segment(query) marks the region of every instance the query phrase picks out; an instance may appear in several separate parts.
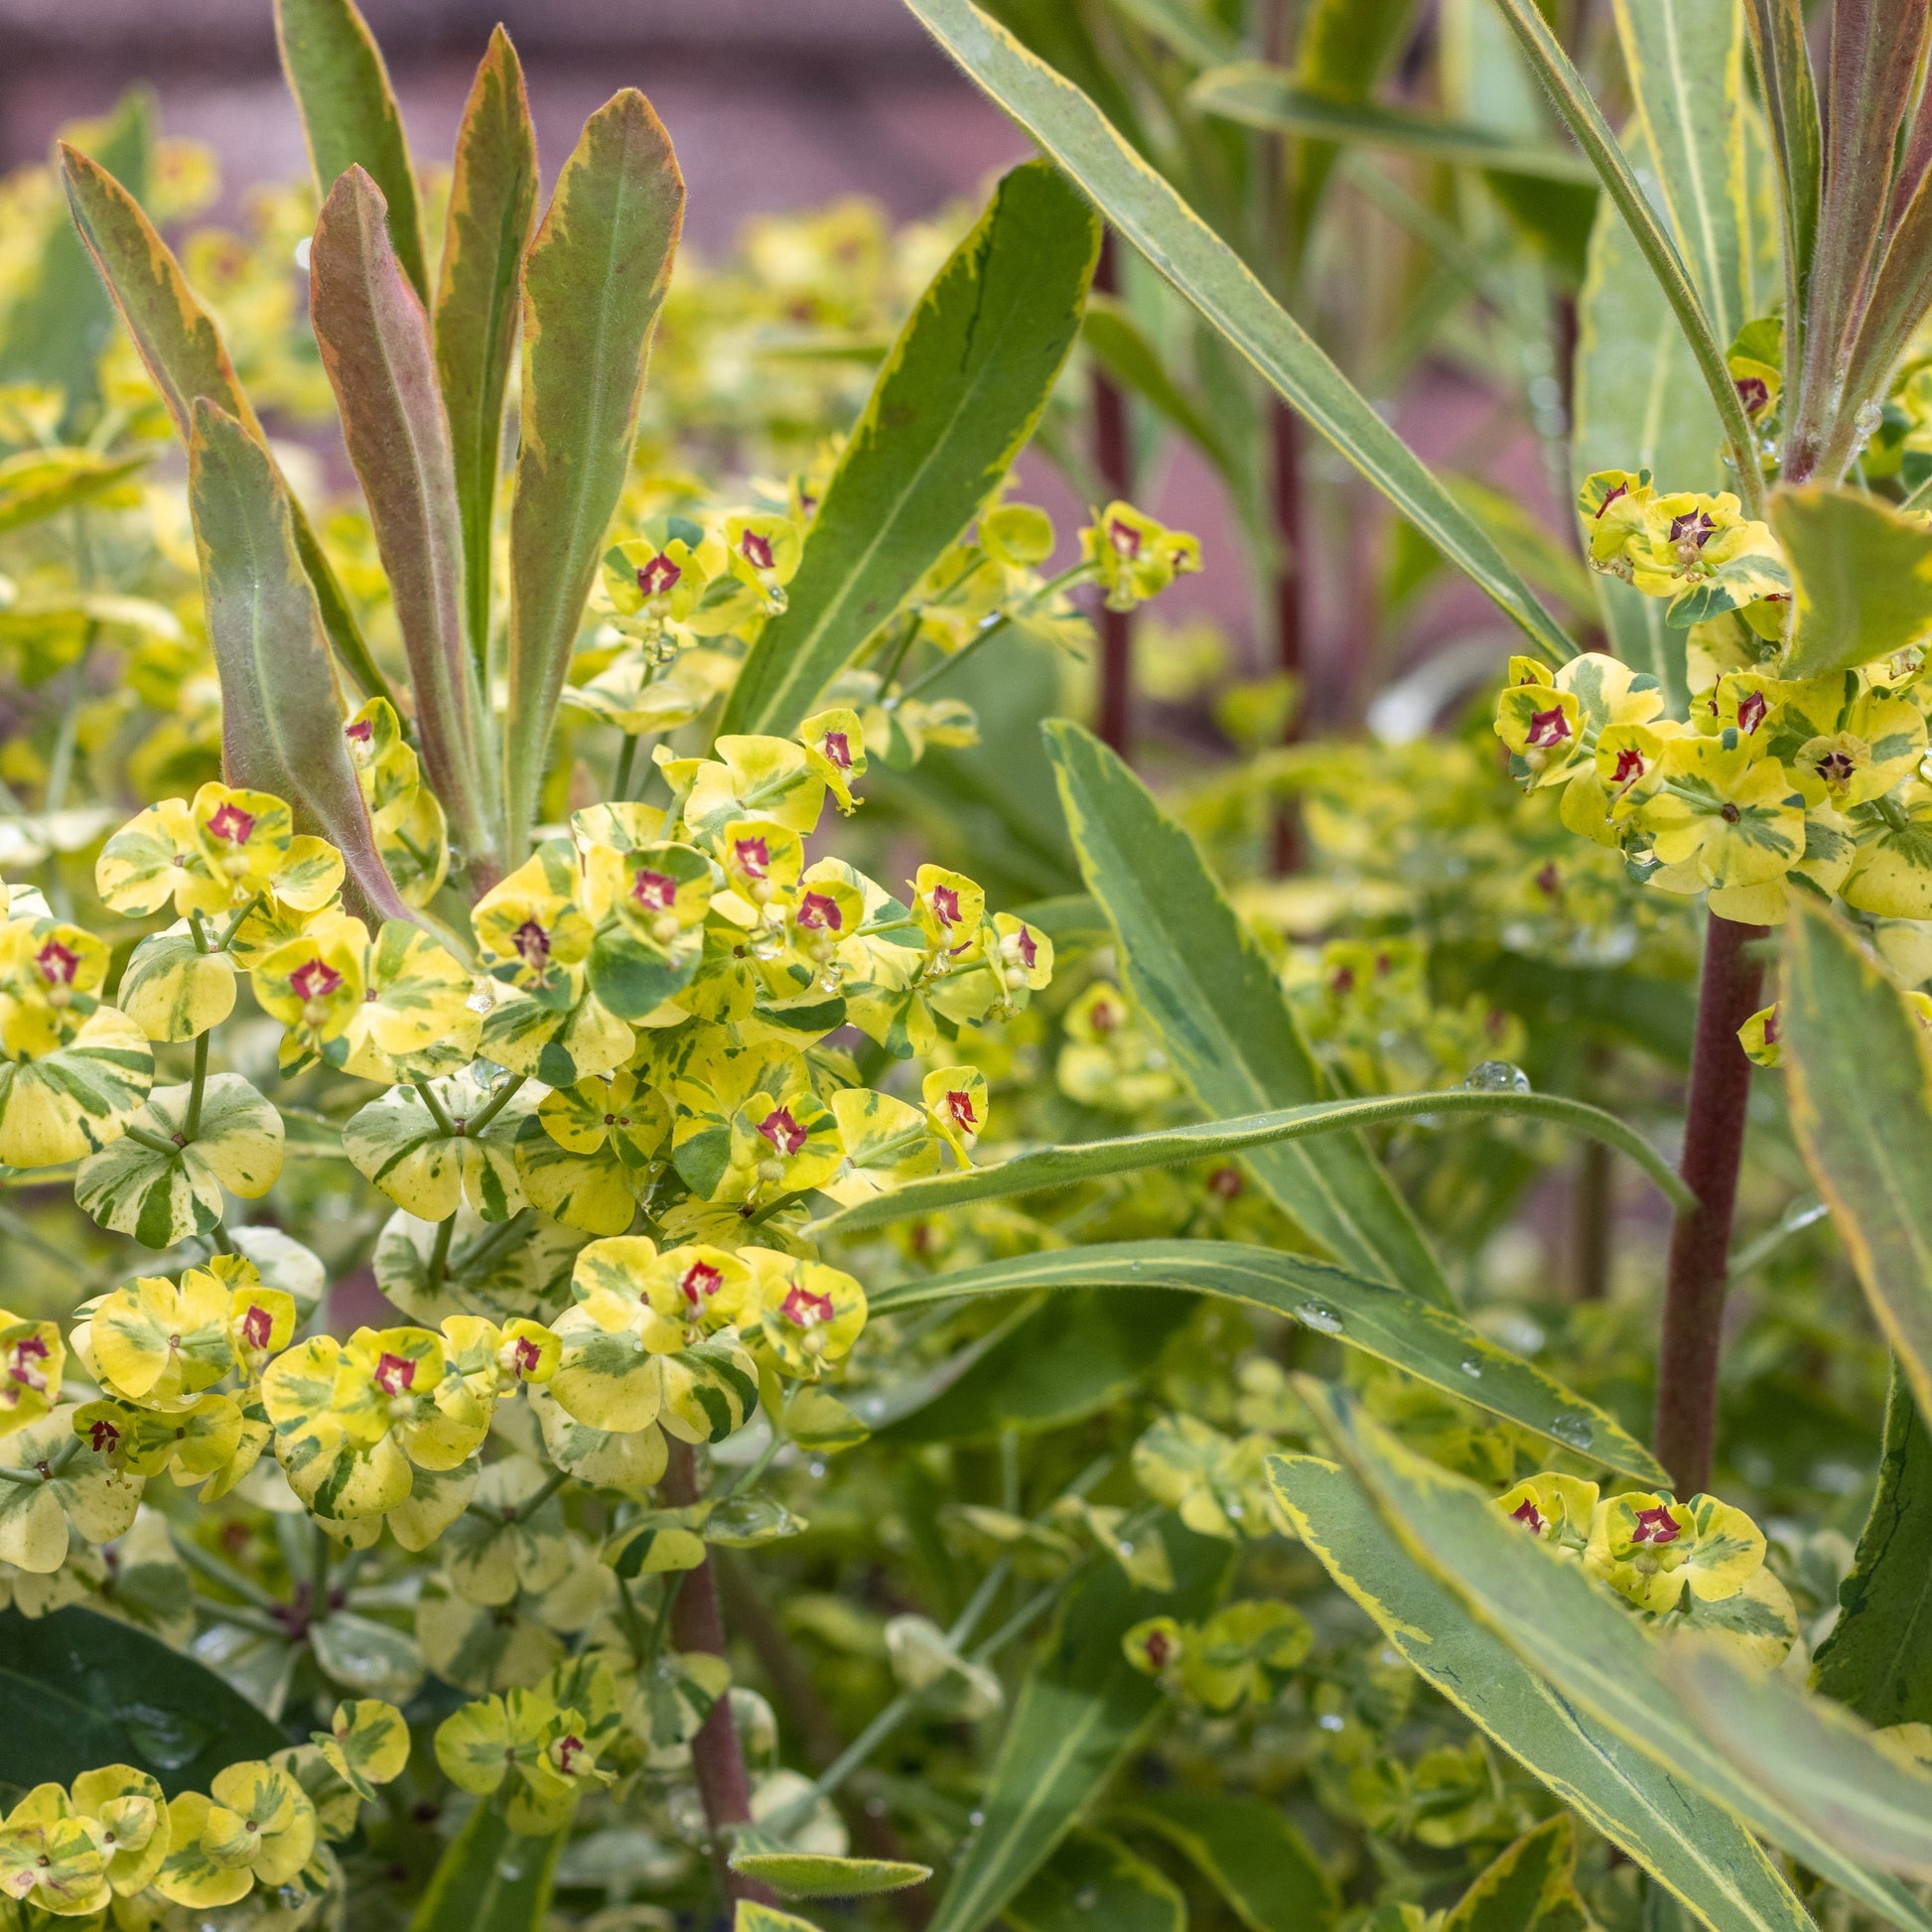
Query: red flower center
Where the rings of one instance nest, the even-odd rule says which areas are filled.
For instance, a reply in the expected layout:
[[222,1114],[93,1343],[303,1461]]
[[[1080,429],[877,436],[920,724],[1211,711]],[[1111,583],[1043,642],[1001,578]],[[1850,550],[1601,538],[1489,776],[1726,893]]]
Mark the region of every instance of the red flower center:
[[1762,411],[1768,404],[1770,397],[1769,387],[1762,378],[1749,376],[1735,380],[1735,386],[1740,400],[1747,414],[1754,416]]
[[362,719],[345,727],[345,737],[354,744],[364,746],[372,742],[373,730],[373,722],[369,719]]
[[942,922],[949,926],[958,924],[961,915],[957,889],[937,885],[931,892],[931,901],[937,915]]
[[89,1439],[92,1449],[97,1453],[111,1453],[118,1446],[122,1433],[117,1426],[104,1419],[94,1420],[89,1429]]
[[829,1322],[834,1318],[835,1308],[830,1296],[815,1294],[805,1289],[801,1283],[793,1282],[782,1305],[782,1313],[796,1326],[803,1327]]
[[755,881],[767,877],[770,862],[768,844],[763,836],[740,838],[734,842],[734,854],[740,870]]
[[1172,1644],[1165,1632],[1157,1630],[1149,1633],[1144,1642],[1144,1652],[1149,1663],[1157,1670],[1165,1668],[1172,1653]]
[[1680,1539],[1682,1530],[1673,1517],[1668,1507],[1660,1505],[1637,1513],[1631,1539],[1633,1543],[1669,1544]]
[[49,939],[36,954],[36,962],[44,979],[51,985],[72,985],[79,963],[77,954],[56,939]]
[[343,976],[317,956],[297,968],[290,975],[290,990],[305,1004],[326,998],[344,985]]
[[1763,721],[1769,709],[1768,703],[1760,691],[1751,691],[1738,704],[1737,719],[1739,729],[1748,734],[1754,734]]
[[747,529],[743,534],[740,545],[741,553],[755,568],[762,570],[771,568],[773,563],[773,553],[771,544],[767,538],[756,531]]
[[558,1740],[555,1747],[556,1759],[559,1771],[566,1776],[576,1775],[576,1759],[586,1751],[583,1741],[573,1734],[567,1734]]
[[1142,546],[1142,533],[1123,519],[1117,517],[1109,521],[1107,532],[1110,543],[1117,553],[1130,561],[1138,559]]
[[523,1376],[533,1375],[541,1361],[541,1350],[537,1342],[526,1336],[518,1336],[515,1341],[512,1352],[512,1359],[516,1373]]
[[1619,752],[1615,768],[1613,781],[1619,785],[1625,785],[1643,776],[1647,769],[1647,762],[1640,751],[1634,748],[1625,748]]
[[252,1349],[266,1349],[270,1343],[273,1325],[270,1311],[258,1305],[250,1305],[241,1317],[240,1327],[244,1342]]
[[1103,999],[1094,1003],[1089,1012],[1089,1022],[1094,1032],[1104,1035],[1114,1031],[1119,1021],[1119,1015],[1109,1002]]
[[407,1392],[412,1388],[418,1363],[411,1359],[386,1352],[380,1356],[373,1378],[379,1389],[386,1395],[393,1396]]
[[682,569],[665,555],[660,554],[636,572],[638,590],[647,597],[662,595],[673,589],[681,579]]
[[1016,944],[1024,965],[1029,971],[1035,967],[1037,954],[1037,947],[1030,931],[1023,926],[1016,936]]
[[1238,1198],[1244,1190],[1244,1182],[1239,1171],[1230,1167],[1222,1167],[1213,1171],[1207,1182],[1210,1192],[1223,1199],[1230,1200]]
[[1696,551],[1701,549],[1716,529],[1715,521],[1703,510],[1693,510],[1673,519],[1669,532],[1671,541],[1680,547]]
[[1561,896],[1562,882],[1560,873],[1554,861],[1546,863],[1535,876],[1535,882],[1539,889],[1549,897],[1554,899]]
[[37,1336],[30,1336],[14,1344],[8,1373],[11,1380],[34,1392],[44,1392],[48,1386],[46,1377],[31,1365],[34,1359],[46,1359],[50,1351],[45,1341]]
[[257,822],[256,817],[230,802],[224,802],[209,818],[207,829],[211,835],[237,845],[245,843],[251,836]]
[[1511,1520],[1521,1523],[1534,1533],[1540,1534],[1546,1527],[1546,1520],[1531,1499],[1525,1498],[1522,1502],[1511,1514]]
[[696,1262],[685,1270],[678,1284],[681,1293],[693,1309],[701,1308],[705,1301],[717,1294],[723,1283],[722,1272],[712,1265],[704,1262]]
[[773,1110],[758,1127],[757,1131],[776,1152],[787,1157],[797,1154],[806,1145],[807,1131],[798,1123],[787,1108],[781,1106]]
[[1548,710],[1533,713],[1526,742],[1529,747],[1538,748],[1555,745],[1571,738],[1573,733],[1564,710],[1559,706]]
[[649,909],[662,910],[671,908],[675,901],[677,888],[674,880],[667,875],[649,870],[640,870],[635,876],[631,889],[631,897],[641,905]]
[[966,1132],[975,1132],[980,1124],[968,1093],[960,1090],[947,1090],[945,1097],[947,1109],[957,1126]]
[[824,757],[841,770],[850,770],[852,762],[848,734],[837,731],[827,731],[821,742],[821,750]]
[[796,916],[797,925],[807,929],[837,931],[842,929],[842,916],[837,901],[829,896],[814,892],[803,895]]
[[1598,521],[1614,502],[1628,493],[1628,488],[1626,484],[1619,483],[1611,488],[1606,494],[1596,514]]
[[515,929],[511,939],[515,950],[529,968],[534,971],[543,971],[548,965],[551,947],[550,937],[545,927],[533,917],[527,919]]

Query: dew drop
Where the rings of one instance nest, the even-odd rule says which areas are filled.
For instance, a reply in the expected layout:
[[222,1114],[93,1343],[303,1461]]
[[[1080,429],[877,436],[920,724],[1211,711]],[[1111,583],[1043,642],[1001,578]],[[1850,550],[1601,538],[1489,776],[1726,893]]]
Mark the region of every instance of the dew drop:
[[1297,1311],[1298,1316],[1305,1324],[1321,1332],[1332,1335],[1342,1333],[1344,1326],[1342,1318],[1334,1310],[1319,1302],[1309,1302],[1300,1306]]
[[1472,1068],[1460,1085],[1466,1090],[1523,1093],[1531,1092],[1531,1084],[1527,1075],[1520,1067],[1503,1060],[1486,1060]]
[[1088,1885],[1080,1888],[1075,1895],[1074,1902],[1077,1909],[1082,1912],[1093,1912],[1099,1903],[1100,1895],[1098,1886]]
[[1481,1363],[1473,1358],[1464,1358],[1459,1365],[1462,1373],[1472,1379],[1480,1379],[1483,1372]]
[[1593,1437],[1592,1425],[1587,1417],[1576,1411],[1560,1411],[1551,1423],[1549,1433],[1567,1446],[1580,1450],[1586,1450],[1590,1447]]
[[1142,1274],[1144,1265],[1141,1260],[1137,1259],[1130,1263],[1129,1273],[1137,1275]]
[[1330,1713],[1318,1716],[1317,1723],[1319,1727],[1328,1731],[1340,1731],[1344,1726],[1344,1720],[1338,1715]]

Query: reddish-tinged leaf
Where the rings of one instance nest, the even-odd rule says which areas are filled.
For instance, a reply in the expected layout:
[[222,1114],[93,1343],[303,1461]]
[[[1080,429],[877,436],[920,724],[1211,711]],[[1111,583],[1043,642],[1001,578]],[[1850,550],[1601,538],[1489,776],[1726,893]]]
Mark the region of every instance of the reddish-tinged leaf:
[[197,533],[208,629],[222,688],[225,771],[229,782],[278,794],[295,806],[299,826],[328,838],[343,851],[350,893],[376,917],[413,918],[382,866],[343,735],[344,711],[317,604],[296,547],[290,496],[265,448],[241,421],[201,396],[193,404],[189,444],[191,504]]
[[462,628],[464,558],[451,440],[436,376],[428,318],[393,253],[381,191],[358,165],[343,173],[322,208],[311,255],[311,315],[325,367],[335,390],[348,453],[361,482],[408,658],[424,764],[470,864],[473,884],[485,888],[501,874],[496,859],[496,774],[488,750],[487,718]]
[[[131,195],[100,166],[68,144],[61,145],[64,182],[75,224],[185,443],[189,440],[194,400],[205,396],[239,422],[267,455],[267,445],[212,320],[192,292],[178,262]],[[345,595],[299,503],[288,498],[298,552],[311,582],[329,640],[363,693],[394,698],[389,685],[372,658]]]
[[498,25],[477,75],[459,132],[434,320],[436,362],[451,430],[466,562],[466,622],[473,656],[487,687],[493,522],[507,383],[516,341],[519,273],[535,220],[538,175],[536,147],[520,66],[508,37]]
[[521,434],[511,520],[511,605],[505,749],[509,862],[522,855],[534,816],[553,721],[586,601],[621,487],[633,441],[650,335],[668,280],[682,220],[684,186],[668,136],[643,94],[625,88],[592,116],[566,165],[524,269]]

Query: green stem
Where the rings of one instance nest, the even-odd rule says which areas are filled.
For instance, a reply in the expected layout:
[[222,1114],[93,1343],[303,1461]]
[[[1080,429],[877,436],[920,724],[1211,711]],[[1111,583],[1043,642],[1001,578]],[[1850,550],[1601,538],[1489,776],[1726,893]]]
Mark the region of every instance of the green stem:
[[242,923],[261,901],[263,896],[258,893],[232,915],[215,946],[216,951],[225,952],[229,949]]
[[569,1471],[559,1469],[553,1471],[539,1488],[528,1497],[518,1502],[505,1505],[502,1511],[503,1520],[507,1523],[529,1519],[570,1480]]
[[215,949],[209,939],[204,915],[199,907],[191,908],[190,917],[191,930],[197,950],[201,955],[208,955]]
[[196,1608],[213,1619],[287,1641],[292,1639],[293,1633],[288,1624],[273,1616],[248,1606],[223,1603],[202,1596],[196,1596],[193,1601]]
[[499,1113],[525,1082],[525,1076],[519,1074],[503,1084],[482,1110],[465,1123],[464,1132],[471,1136],[480,1135]]
[[443,1135],[453,1138],[458,1134],[454,1123],[426,1078],[412,1075],[414,1085]]
[[206,1031],[196,1037],[194,1064],[190,1094],[183,1129],[184,1141],[192,1143],[199,1138],[207,1068],[210,1034]]
[[170,1541],[182,1561],[207,1579],[265,1611],[273,1612],[285,1608],[271,1592],[205,1549],[171,1524],[169,1528]]
[[638,734],[625,733],[616,762],[612,783],[612,798],[615,803],[627,799],[632,767],[638,744]]
[[1714,402],[1737,473],[1737,490],[1748,517],[1761,520],[1765,511],[1765,488],[1754,437],[1725,358],[1725,346],[1718,343],[1697,290],[1677,248],[1630,170],[1615,135],[1533,0],[1496,0],[1507,21],[1577,142],[1591,163],[1667,299]]
[[171,1157],[179,1155],[183,1148],[172,1140],[158,1133],[134,1124],[126,1124],[123,1130],[127,1138],[153,1151]]
[[427,1269],[428,1288],[432,1295],[440,1291],[445,1281],[448,1260],[453,1237],[456,1217],[454,1211],[438,1227]]

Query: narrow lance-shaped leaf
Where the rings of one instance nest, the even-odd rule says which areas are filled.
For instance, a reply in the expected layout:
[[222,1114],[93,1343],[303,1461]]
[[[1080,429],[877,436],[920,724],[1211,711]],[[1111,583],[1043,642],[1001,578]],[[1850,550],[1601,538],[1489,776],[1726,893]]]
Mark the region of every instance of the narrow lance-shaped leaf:
[[1119,1815],[1122,1822],[1160,1836],[1190,1861],[1216,1888],[1250,1932],[1309,1932],[1333,1920],[1338,1904],[1335,1881],[1278,1802],[1224,1791],[1204,1792],[1167,1789],[1151,1802],[1129,1804]]
[[520,65],[507,35],[499,24],[478,71],[459,131],[434,318],[436,363],[452,437],[465,559],[466,626],[479,676],[487,690],[493,564],[493,527],[508,376],[515,351],[521,263],[533,230],[539,182],[535,139]]
[[1807,288],[1817,240],[1822,183],[1823,138],[1802,0],[1745,0],[1745,11],[1778,173],[1784,235],[1785,312],[1787,329],[1785,388],[1794,395],[1803,351],[1803,292]]
[[1576,648],[1483,532],[1235,254],[1138,155],[1091,101],[1037,59],[970,0],[906,0],[912,10],[973,78],[1086,191],[1107,217],[1297,410],[1449,558],[1474,580],[1555,663],[1568,660]]
[[1786,934],[1780,981],[1780,1012],[1793,1131],[1921,1413],[1932,1413],[1932,1118],[1920,1025],[1846,924],[1800,903]]
[[555,715],[589,590],[623,483],[640,404],[649,339],[668,281],[682,220],[685,188],[667,134],[642,93],[625,88],[592,116],[560,176],[548,211],[524,264],[521,434],[511,520],[511,597],[505,764],[508,862],[517,863],[527,846]]
[[1444,1391],[1645,1482],[1665,1480],[1660,1464],[1606,1413],[1527,1361],[1492,1342],[1457,1314],[1395,1289],[1311,1258],[1238,1243],[1177,1240],[1107,1243],[1027,1255],[885,1289],[871,1301],[876,1313],[955,1299],[1072,1287],[1162,1287],[1221,1297],[1269,1310],[1408,1373]]
[[358,165],[344,172],[323,206],[311,254],[311,306],[318,346],[336,394],[346,447],[363,488],[409,663],[423,762],[479,889],[500,877],[496,840],[498,774],[489,753],[486,712],[464,634],[463,594],[465,562],[450,435],[435,372],[427,314],[392,252],[381,192]]
[[1297,84],[1290,69],[1258,62],[1243,62],[1208,69],[1191,84],[1187,98],[1197,109],[1256,128],[1383,149],[1433,162],[1504,171],[1546,179],[1594,184],[1595,176],[1585,157],[1562,147],[1516,141],[1494,130],[1412,109],[1367,102],[1339,101]]
[[1165,46],[1169,51],[1198,67],[1212,67],[1238,59],[1241,42],[1211,15],[1194,7],[1189,0],[1108,0],[1115,13]]
[[814,710],[822,693],[997,489],[1035,427],[1074,339],[1099,246],[1099,227],[1085,202],[1052,166],[1035,161],[1014,169],[1002,182],[979,222],[932,281],[901,331],[813,517],[785,610],[769,621],[747,658],[726,707],[720,732],[787,735]]
[[[1223,1118],[1310,1104],[1327,1097],[1323,1076],[1300,1034],[1271,967],[1222,896],[1188,834],[1165,813],[1124,761],[1080,727],[1056,720],[1045,727],[1068,824],[1089,889],[1108,914],[1126,987],[1204,1112]],[[1259,1149],[1246,1157],[1251,1172],[1311,1237],[1349,1267],[1446,1305],[1450,1298],[1441,1270],[1405,1203],[1359,1135]]]
[[1337,1465],[1309,1455],[1272,1457],[1266,1467],[1274,1493],[1304,1543],[1416,1671],[1574,1811],[1663,1885],[1714,1932],[1813,1932],[1810,1916],[1742,1826],[1593,1719],[1551,1691],[1506,1644],[1405,1551],[1361,1487]]
[[1654,187],[1681,258],[1691,273],[1719,344],[1728,345],[1746,322],[1772,305],[1758,302],[1753,273],[1759,250],[1752,230],[1756,215],[1746,169],[1742,7],[1733,0],[1614,0],[1616,25],[1639,126],[1652,156]]
[[[7,312],[0,338],[0,381],[56,384],[66,392],[63,441],[76,443],[98,400],[98,360],[113,334],[114,309],[72,224],[60,216],[57,208],[49,210],[49,226],[38,260]],[[91,145],[99,167],[124,185],[137,202],[146,198],[155,131],[155,107],[152,91],[137,85],[123,96]]]
[[286,489],[264,447],[236,419],[203,396],[194,402],[190,443],[190,490],[210,639],[222,688],[224,765],[229,782],[281,795],[295,807],[300,823],[340,847],[349,879],[368,909],[380,917],[412,918],[383,868],[343,734],[344,714],[312,588],[301,568]]
[[1662,1660],[1663,1675],[1708,1739],[1725,1754],[1734,1770],[1843,1852],[1879,1868],[1921,1879],[1932,1878],[1932,1778],[1895,1760],[1874,1742],[1869,1727],[1842,1707],[1794,1688],[1779,1676],[1749,1669],[1706,1641],[1669,1646]]
[[1755,441],[1725,360],[1725,345],[1718,340],[1697,288],[1672,237],[1646,196],[1597,105],[1533,0],[1496,0],[1523,51],[1624,219],[1671,306],[1717,411],[1737,470],[1736,487],[1751,515],[1760,514],[1763,490]]
[[[1365,103],[1407,40],[1416,0],[1309,0],[1298,11],[1293,78],[1309,92],[1351,104]],[[1339,154],[1334,141],[1304,138],[1298,145],[1291,169],[1295,259],[1302,258],[1325,188]]]
[[342,173],[359,165],[383,192],[396,257],[424,304],[430,295],[420,200],[399,108],[378,46],[353,0],[275,0],[276,30],[284,71],[299,108],[319,199],[328,197]]
[[1662,1647],[1646,1636],[1629,1610],[1586,1577],[1581,1566],[1562,1562],[1505,1517],[1474,1485],[1414,1454],[1362,1412],[1359,1402],[1330,1387],[1300,1377],[1297,1384],[1351,1468],[1373,1495],[1403,1544],[1559,1694],[1667,1770],[1903,1932],[1927,1932],[1932,1916],[1903,1886],[1830,1841],[1759,1780],[1753,1769],[1739,1769],[1708,1739],[1663,1672]]
[[538,1932],[547,1914],[557,1861],[569,1833],[568,1828],[538,1840],[511,1834],[500,1809],[491,1803],[478,1803],[460,1833],[446,1847],[409,1923],[411,1932]]
[[[204,396],[237,420],[267,455],[266,439],[238,381],[213,320],[192,292],[175,257],[124,186],[78,150],[62,144],[63,181],[77,229],[185,444],[190,438],[192,405]],[[376,665],[340,583],[298,501],[288,498],[301,565],[311,581],[329,642],[364,695],[395,698],[386,679]]]
[[1002,1912],[1002,1921],[1016,1932],[1082,1932],[1097,1921],[1112,1932],[1185,1932],[1188,1911],[1181,1893],[1165,1872],[1133,1853],[1117,1839],[1087,1829],[1070,1836]]
[[1134,1624],[1157,1613],[1198,1620],[1218,1601],[1234,1546],[1191,1533],[1168,1516],[1150,1528],[1166,1542],[1175,1580],[1173,1592],[1155,1592],[1134,1587],[1118,1564],[1102,1560],[1070,1592],[1042,1653],[1022,1686],[981,1801],[984,1823],[967,1844],[931,1923],[930,1932],[978,1932],[995,1919],[1100,1794],[1165,1704],[1161,1686],[1128,1663],[1120,1641]]
[[1204,406],[1169,372],[1153,343],[1125,305],[1112,297],[1091,294],[1081,326],[1082,344],[1116,382],[1139,396],[1193,442],[1223,476],[1232,480],[1234,461]]
[[1212,1121],[1114,1139],[1035,1150],[999,1163],[905,1183],[845,1208],[811,1225],[813,1238],[849,1234],[971,1202],[1074,1185],[1109,1174],[1242,1154],[1254,1149],[1406,1119],[1463,1114],[1535,1116],[1628,1153],[1680,1209],[1695,1199],[1662,1156],[1614,1115],[1563,1096],[1461,1088],[1433,1092],[1336,1100],[1229,1120]]
[[1860,1539],[1853,1570],[1840,1588],[1841,1614],[1815,1655],[1813,1687],[1847,1705],[1868,1723],[1881,1727],[1907,1723],[1932,1723],[1932,1444],[1905,1381],[1894,1366],[1887,1404],[1883,1451],[1873,1503]]

